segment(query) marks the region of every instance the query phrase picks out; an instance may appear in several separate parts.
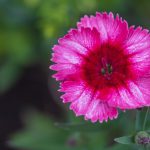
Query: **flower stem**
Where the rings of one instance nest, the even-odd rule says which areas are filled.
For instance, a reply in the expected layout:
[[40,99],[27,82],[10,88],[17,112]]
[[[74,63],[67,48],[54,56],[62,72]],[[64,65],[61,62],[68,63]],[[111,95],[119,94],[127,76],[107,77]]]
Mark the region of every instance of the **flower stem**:
[[147,150],[147,148],[145,147],[140,147],[142,146],[138,147],[138,150]]
[[137,110],[136,115],[135,128],[136,131],[139,131],[140,129],[140,122],[141,110]]
[[146,124],[149,111],[149,107],[148,106],[145,116],[143,126],[142,130],[143,129],[144,132]]

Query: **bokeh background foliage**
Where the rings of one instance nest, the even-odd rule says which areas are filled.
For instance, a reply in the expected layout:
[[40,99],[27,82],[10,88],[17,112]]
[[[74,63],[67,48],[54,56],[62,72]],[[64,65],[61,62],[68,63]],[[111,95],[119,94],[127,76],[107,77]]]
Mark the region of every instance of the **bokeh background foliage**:
[[[37,78],[37,80],[42,82],[48,89],[46,94],[52,95],[50,98],[46,97],[47,101],[53,101],[53,103],[43,103],[46,105],[42,110],[42,114],[37,111],[32,111],[26,107],[17,107],[23,125],[16,128],[15,133],[13,129],[9,136],[9,140],[4,144],[15,148],[29,150],[60,150],[58,149],[67,150],[75,149],[82,150],[101,150],[105,149],[112,150],[116,150],[137,149],[137,147],[132,146],[123,146],[116,143],[112,140],[116,137],[129,134],[134,132],[134,128],[135,112],[133,111],[121,113],[118,119],[104,124],[85,122],[82,117],[76,118],[74,114],[68,110],[68,106],[64,106],[61,102],[59,96],[61,95],[57,92],[58,84],[50,77],[53,72],[49,71],[48,66],[52,63],[48,60],[51,56],[51,47],[57,43],[57,39],[65,34],[71,28],[76,26],[76,22],[85,14],[89,15],[92,14],[94,15],[96,11],[112,11],[113,13],[117,13],[129,22],[129,25],[140,25],[146,28],[150,29],[150,1],[148,0],[124,0],[46,0],[0,0],[0,78],[0,99],[4,95],[9,95],[9,93],[23,77],[27,69],[33,67],[33,73],[34,71],[34,66],[38,66],[44,75],[45,81],[35,73],[32,78]],[[30,92],[31,96],[33,91],[27,91],[30,86],[28,84],[21,95],[29,95],[26,92]],[[43,104],[42,99],[33,96],[33,99],[37,100],[39,104]],[[4,123],[5,114],[0,115],[0,121]],[[24,115],[21,115],[23,111],[28,112]],[[10,109],[6,108],[6,110],[9,114]],[[19,88],[21,88],[23,84],[19,84]],[[15,90],[16,94],[19,94],[19,91]],[[36,107],[33,102],[32,107]],[[11,101],[16,100],[13,97]],[[51,108],[51,112],[47,110]],[[28,96],[23,99],[28,99]]]

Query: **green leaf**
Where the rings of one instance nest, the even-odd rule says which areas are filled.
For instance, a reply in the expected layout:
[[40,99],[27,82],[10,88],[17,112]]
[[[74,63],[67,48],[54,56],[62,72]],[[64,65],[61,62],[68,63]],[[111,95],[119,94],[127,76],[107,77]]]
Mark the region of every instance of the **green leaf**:
[[125,136],[117,138],[114,139],[115,142],[122,144],[130,145],[131,144],[135,144],[134,140],[134,136],[130,135],[132,136]]

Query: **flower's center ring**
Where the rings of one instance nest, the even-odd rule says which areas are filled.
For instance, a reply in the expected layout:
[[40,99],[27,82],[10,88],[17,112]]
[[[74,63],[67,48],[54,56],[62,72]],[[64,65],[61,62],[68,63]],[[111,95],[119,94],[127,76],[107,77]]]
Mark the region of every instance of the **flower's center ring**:
[[131,69],[130,68],[131,64],[130,63],[129,58],[121,47],[117,46],[112,46],[106,43],[99,48],[98,48],[94,51],[90,51],[88,55],[83,62],[81,74],[82,79],[84,80],[87,85],[91,87],[91,89],[96,87],[96,88],[100,90],[110,87],[110,89],[113,87],[118,88],[116,87],[124,86],[128,80],[129,79],[134,78],[134,76]]

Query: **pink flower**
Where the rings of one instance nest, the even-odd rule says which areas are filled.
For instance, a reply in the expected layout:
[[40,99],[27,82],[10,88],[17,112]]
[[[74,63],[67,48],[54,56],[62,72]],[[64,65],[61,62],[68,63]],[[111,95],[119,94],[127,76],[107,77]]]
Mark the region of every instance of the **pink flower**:
[[71,29],[64,37],[59,39],[58,44],[53,47],[52,61],[57,63],[49,67],[58,72],[52,76],[61,82],[60,91],[66,93],[61,97],[64,103],[70,102],[70,108],[74,111],[77,116],[84,115],[86,119],[91,119],[92,123],[98,120],[101,122],[111,119],[117,118],[118,114],[117,108],[124,110],[138,108],[150,105],[150,35],[147,30],[140,28],[142,27],[134,28],[134,26],[128,27],[127,22],[118,16],[114,17],[112,13],[96,13],[96,16],[84,16],[77,25],[77,29]]

